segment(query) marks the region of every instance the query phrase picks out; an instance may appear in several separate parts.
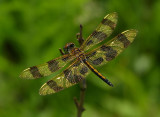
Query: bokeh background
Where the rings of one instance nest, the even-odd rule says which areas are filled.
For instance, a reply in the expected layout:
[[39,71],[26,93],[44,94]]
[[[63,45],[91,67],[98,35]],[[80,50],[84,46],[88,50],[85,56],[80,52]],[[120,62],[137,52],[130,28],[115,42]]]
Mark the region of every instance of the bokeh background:
[[87,78],[87,88],[84,106],[86,110],[85,110],[82,117],[160,117],[160,51],[160,0],[77,0],[0,0],[0,117],[75,117],[77,112],[73,99],[73,97],[79,97],[80,90],[79,85],[77,85],[55,94],[46,96],[40,96],[38,92],[41,85],[47,81],[51,77],[55,76],[56,72],[53,76],[35,80],[28,80],[20,79],[19,76],[22,70],[28,67],[39,64],[60,56],[59,50],[58,49],[63,47],[68,42],[73,42],[78,45],[75,34],[79,31],[79,24],[83,24],[84,28],[83,32],[84,38],[90,35],[95,29],[105,15],[112,12],[117,12],[119,16],[117,27],[111,37],[105,40],[105,42],[124,30],[133,28],[139,31],[135,41],[119,56],[114,60],[104,66],[97,69],[114,84],[113,89],[100,80],[92,72]]

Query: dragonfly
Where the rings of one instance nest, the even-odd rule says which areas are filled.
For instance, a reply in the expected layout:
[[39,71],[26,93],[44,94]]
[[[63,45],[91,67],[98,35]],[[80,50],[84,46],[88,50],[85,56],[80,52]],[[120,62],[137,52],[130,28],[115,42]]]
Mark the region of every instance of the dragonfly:
[[117,13],[113,12],[105,16],[99,25],[86,40],[83,39],[82,32],[82,25],[80,25],[80,31],[77,35],[77,39],[79,43],[80,47],[76,47],[74,43],[67,43],[64,47],[62,51],[61,47],[59,50],[61,54],[61,56],[57,58],[51,60],[43,64],[42,64],[35,66],[30,67],[24,70],[20,75],[21,78],[26,79],[35,79],[51,75],[53,73],[65,67],[66,65],[66,69],[65,69],[60,73],[46,82],[46,83],[42,85],[39,91],[40,96],[41,95],[45,95],[55,93],[72,86],[84,80],[89,73],[92,72],[102,80],[110,86],[114,85],[94,67],[97,67],[103,65],[112,60],[116,57],[133,42],[137,34],[137,30],[133,29],[127,30],[119,34],[112,39],[106,43],[102,44],[94,49],[91,49],[95,46],[103,41],[108,37],[109,37],[115,28],[117,23],[118,17]]

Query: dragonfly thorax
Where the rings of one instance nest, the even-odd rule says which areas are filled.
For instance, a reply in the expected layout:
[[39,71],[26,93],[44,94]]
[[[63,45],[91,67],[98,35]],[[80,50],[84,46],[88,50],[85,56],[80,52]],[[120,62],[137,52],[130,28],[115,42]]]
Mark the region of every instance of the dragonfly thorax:
[[83,55],[83,53],[79,48],[75,47],[75,44],[73,43],[67,43],[64,48],[64,52],[67,54],[69,54],[69,53],[73,56],[79,57],[82,53]]

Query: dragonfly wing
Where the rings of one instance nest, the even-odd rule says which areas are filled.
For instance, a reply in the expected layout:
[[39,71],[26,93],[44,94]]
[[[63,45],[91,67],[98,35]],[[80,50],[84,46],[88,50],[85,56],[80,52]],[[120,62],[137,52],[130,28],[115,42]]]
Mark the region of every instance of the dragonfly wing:
[[55,59],[49,61],[43,64],[31,67],[24,70],[20,75],[21,78],[30,79],[41,78],[39,77],[47,76],[58,70],[62,68],[69,62],[75,58],[73,57],[72,57],[68,54],[69,55],[64,55]]
[[125,31],[118,35],[107,43],[87,53],[86,54],[87,59],[90,63],[90,64],[97,66],[102,65],[113,59],[117,56],[126,48],[131,44],[129,43],[132,43],[137,33],[137,30],[132,29],[130,30]]
[[71,64],[68,68],[58,75],[45,83],[40,89],[39,93],[41,94],[39,95],[45,95],[58,92],[64,89],[74,85],[78,83],[82,80],[88,75],[89,71],[89,68],[82,62],[77,60]]
[[87,38],[83,44],[82,43],[81,49],[84,49],[85,51],[87,50],[93,46],[101,42],[106,38],[109,37],[115,28],[117,23],[117,17],[118,19],[117,13],[114,12],[114,13],[109,14],[105,16],[103,20],[102,20],[100,24],[94,32]]

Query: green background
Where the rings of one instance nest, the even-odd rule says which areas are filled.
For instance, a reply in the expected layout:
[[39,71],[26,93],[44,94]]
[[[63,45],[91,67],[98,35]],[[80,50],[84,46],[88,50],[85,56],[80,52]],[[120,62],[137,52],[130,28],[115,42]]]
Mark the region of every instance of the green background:
[[[74,96],[79,97],[80,90],[79,84],[55,94],[46,96],[40,96],[38,92],[41,85],[47,81],[50,77],[34,80],[26,80],[18,78],[21,71],[28,67],[40,64],[57,57],[61,55],[60,54],[58,49],[63,47],[68,42],[74,42],[78,47],[78,43],[76,40],[76,33],[79,32],[79,24],[84,25],[83,35],[85,39],[92,33],[105,15],[113,12],[117,12],[119,17],[117,26],[111,37],[105,40],[105,42],[124,30],[131,29],[137,29],[139,32],[134,42],[119,56],[114,60],[107,64],[97,69],[114,84],[113,89],[100,80],[92,72],[87,78],[87,88],[84,106],[86,110],[85,110],[82,117],[160,117],[160,51],[160,1],[156,0],[76,0],[0,0],[0,117],[75,117],[77,112],[73,99]],[[56,73],[52,75],[52,77],[56,75]]]

